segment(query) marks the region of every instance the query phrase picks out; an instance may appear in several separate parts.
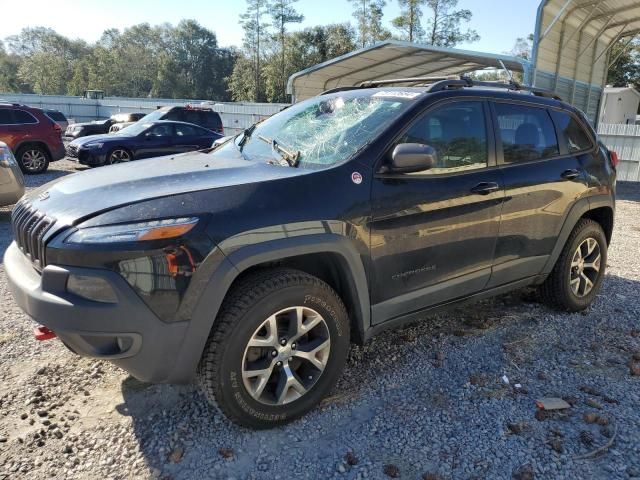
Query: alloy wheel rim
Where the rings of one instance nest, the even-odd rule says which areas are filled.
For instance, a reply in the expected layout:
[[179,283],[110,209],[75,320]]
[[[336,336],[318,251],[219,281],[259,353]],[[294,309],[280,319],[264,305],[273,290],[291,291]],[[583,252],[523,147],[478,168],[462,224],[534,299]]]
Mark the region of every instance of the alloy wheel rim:
[[313,309],[301,306],[296,306],[281,310],[270,316],[257,328],[248,341],[242,360],[242,377],[244,386],[253,399],[261,403],[271,405],[282,405],[290,403],[300,398],[310,391],[322,375],[329,359],[331,343],[329,329],[323,317]]
[[110,163],[112,164],[126,162],[130,161],[130,156],[128,152],[124,150],[118,149],[114,151],[113,151],[110,156]]
[[45,164],[46,160],[44,153],[39,150],[33,149],[35,150],[28,150],[23,154],[22,158],[22,162],[25,168],[30,171],[37,171],[41,169]]
[[589,237],[580,243],[575,251],[571,261],[570,278],[570,286],[572,291],[577,297],[582,298],[586,296],[592,291],[597,280],[600,274],[602,256],[600,246],[596,239]]

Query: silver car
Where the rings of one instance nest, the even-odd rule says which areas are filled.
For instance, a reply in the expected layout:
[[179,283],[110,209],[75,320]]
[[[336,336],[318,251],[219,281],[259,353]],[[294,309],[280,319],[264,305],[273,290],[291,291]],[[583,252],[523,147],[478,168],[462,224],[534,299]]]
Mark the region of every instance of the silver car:
[[7,206],[15,203],[21,198],[24,193],[25,188],[23,175],[16,161],[10,148],[4,142],[0,142],[0,207]]

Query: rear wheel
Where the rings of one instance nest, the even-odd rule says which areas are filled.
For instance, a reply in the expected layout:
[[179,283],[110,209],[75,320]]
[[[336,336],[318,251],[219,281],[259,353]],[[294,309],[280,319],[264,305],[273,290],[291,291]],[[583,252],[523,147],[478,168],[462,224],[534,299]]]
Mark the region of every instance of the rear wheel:
[[548,304],[564,310],[575,312],[586,309],[592,303],[600,289],[604,278],[607,258],[607,244],[606,237],[602,228],[597,222],[589,219],[582,219],[575,227],[566,244],[553,270],[540,289],[542,299]]
[[116,148],[107,155],[106,164],[110,165],[115,164],[128,162],[132,160],[132,156],[129,151],[123,148]]
[[50,160],[49,153],[42,147],[38,145],[25,145],[18,150],[16,157],[22,171],[28,174],[34,174],[41,173],[47,170]]
[[345,308],[337,294],[325,283],[317,278],[299,271],[282,269],[267,271],[249,276],[237,286],[225,302],[215,323],[201,360],[198,371],[200,384],[209,401],[234,422],[253,428],[269,428],[289,422],[314,408],[331,389],[341,373],[349,349],[349,324]]

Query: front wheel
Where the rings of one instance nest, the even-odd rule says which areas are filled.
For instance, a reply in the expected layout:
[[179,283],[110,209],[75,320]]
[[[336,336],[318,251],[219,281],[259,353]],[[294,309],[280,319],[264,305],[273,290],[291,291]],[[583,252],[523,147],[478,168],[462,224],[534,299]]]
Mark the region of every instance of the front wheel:
[[296,270],[278,269],[254,274],[241,281],[226,300],[216,321],[204,351],[198,370],[199,382],[208,400],[234,422],[252,428],[271,428],[288,422],[312,410],[331,389],[341,374],[349,349],[349,323],[345,307],[336,293],[325,283],[317,278]]
[[582,219],[576,226],[568,239],[562,252],[549,276],[540,288],[542,299],[548,304],[567,311],[574,312],[583,310],[589,307],[594,300],[601,287],[604,277],[607,259],[607,241],[602,227],[595,221],[588,219]]

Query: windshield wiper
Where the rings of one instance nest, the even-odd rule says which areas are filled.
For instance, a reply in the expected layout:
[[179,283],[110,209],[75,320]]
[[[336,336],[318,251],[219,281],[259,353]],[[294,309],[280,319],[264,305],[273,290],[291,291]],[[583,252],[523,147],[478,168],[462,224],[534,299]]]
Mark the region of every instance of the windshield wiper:
[[273,150],[279,153],[282,159],[286,162],[287,166],[297,167],[301,153],[299,150],[294,152],[292,152],[288,149],[282,146],[277,140],[273,139],[261,135],[257,135],[259,139],[271,145]]
[[243,131],[243,135],[241,139],[239,141],[237,145],[241,151],[247,141],[251,136],[257,125],[257,123],[255,123]]

